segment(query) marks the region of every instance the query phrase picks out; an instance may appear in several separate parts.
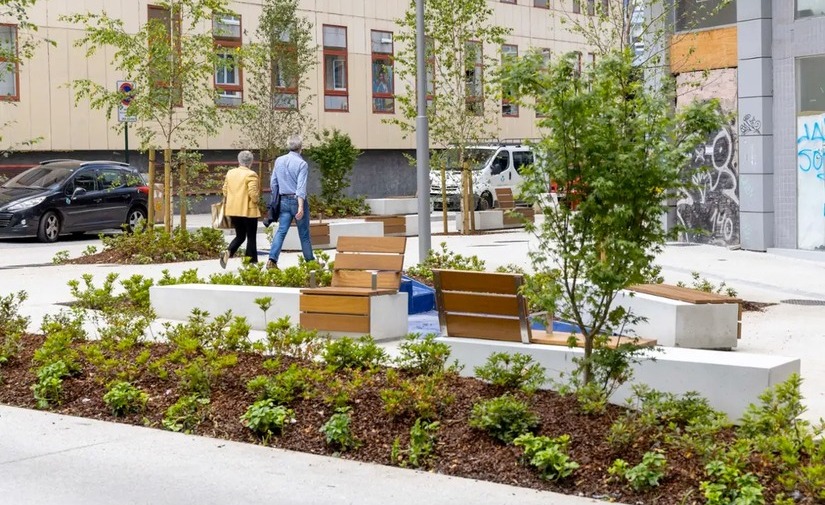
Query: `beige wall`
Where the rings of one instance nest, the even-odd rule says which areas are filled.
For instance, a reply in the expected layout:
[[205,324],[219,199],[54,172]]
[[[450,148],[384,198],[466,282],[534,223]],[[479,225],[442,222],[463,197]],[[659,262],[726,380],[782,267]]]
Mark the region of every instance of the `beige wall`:
[[[59,20],[60,15],[81,12],[106,12],[125,21],[127,29],[136,31],[147,19],[147,0],[41,0],[30,13],[31,21],[40,27],[38,35],[54,41],[57,45],[41,44],[32,59],[20,68],[20,101],[14,106],[0,102],[0,122],[13,121],[2,133],[4,145],[14,144],[34,138],[43,138],[33,150],[118,150],[123,148],[123,138],[113,130],[117,119],[107,120],[103,112],[91,110],[87,101],[75,102],[67,85],[71,80],[88,78],[114,88],[116,80],[123,78],[110,64],[111,50],[104,50],[87,59],[84,49],[72,45],[83,35],[79,29]],[[337,127],[349,133],[360,149],[384,149],[413,148],[414,138],[403,139],[397,127],[382,123],[387,114],[373,114],[371,104],[369,34],[372,29],[399,31],[393,20],[402,16],[410,0],[301,0],[300,5],[304,15],[312,22],[316,42],[320,45],[323,23],[348,27],[349,112],[324,112],[323,104],[321,49],[310,82],[316,126]],[[548,48],[558,53],[574,50],[587,51],[561,24],[559,11],[535,8],[532,0],[521,0],[515,5],[489,0],[495,11],[495,21],[513,30],[506,43],[518,45],[519,54],[523,54],[531,47]],[[500,138],[537,137],[534,111],[522,108],[519,118],[499,117],[498,125]],[[238,0],[230,6],[242,16],[246,43],[254,34],[262,0]],[[220,134],[202,142],[201,149],[224,149],[236,147],[239,139],[237,132],[225,127]],[[571,0],[554,1],[550,4],[569,11]],[[406,84],[396,78],[396,91],[401,93]],[[498,48],[485,46],[485,52],[497,55]],[[132,146],[137,144],[137,138],[131,137]]]

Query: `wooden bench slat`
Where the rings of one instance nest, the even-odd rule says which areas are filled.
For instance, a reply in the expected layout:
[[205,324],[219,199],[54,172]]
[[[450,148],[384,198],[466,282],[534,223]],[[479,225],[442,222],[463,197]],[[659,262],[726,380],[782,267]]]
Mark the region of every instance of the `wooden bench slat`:
[[397,254],[368,254],[346,253],[338,253],[335,258],[334,265],[335,269],[352,270],[371,270],[394,271],[400,272],[403,268],[404,256]]
[[300,308],[300,312],[340,314],[361,315],[368,315],[370,312],[370,304],[369,297],[336,295],[320,295],[308,293],[302,293],[299,300]]
[[448,270],[433,270],[434,274],[439,278],[441,286],[446,286],[445,291],[459,291],[483,293],[510,294],[514,294],[516,278],[521,277],[513,274]]
[[482,294],[459,292],[443,292],[442,298],[443,306],[439,309],[452,313],[457,312],[479,314],[489,314],[515,317],[519,317],[518,299],[513,295]]
[[361,296],[366,297],[378,295],[393,294],[398,291],[394,289],[379,289],[373,290],[369,288],[353,287],[344,287],[328,286],[330,287],[308,288],[300,290],[301,294],[309,294],[327,296],[343,295],[350,296]]
[[446,322],[448,329],[448,336],[455,337],[474,338],[496,340],[521,342],[519,319],[452,314],[446,314]]
[[305,328],[326,331],[354,332],[369,333],[370,329],[370,317],[366,315],[361,316],[351,315],[329,314],[301,313],[300,318],[300,325]]
[[740,303],[741,299],[713,293],[708,293],[690,288],[672,285],[662,284],[645,284],[629,286],[627,289],[632,291],[695,304],[714,303]]
[[384,253],[391,253],[404,254],[406,246],[406,237],[363,237],[343,236],[338,238],[337,249],[338,253],[345,252]]
[[[548,335],[545,330],[538,330],[532,329],[531,343],[546,345],[550,345],[569,346],[569,339],[572,334],[565,332],[556,332],[554,331],[552,335]],[[654,339],[646,339],[640,338],[634,342],[634,337],[620,337],[613,336],[608,337],[607,348],[615,349],[619,344],[632,343],[640,347],[654,347],[658,342]],[[584,337],[580,334],[576,334],[576,347],[584,347]]]
[[[333,275],[332,286],[337,287],[349,287],[372,288],[372,273],[366,271],[350,270],[338,270],[337,267]],[[400,288],[401,276],[401,272],[379,272],[377,276],[377,283],[376,287],[380,289],[390,289],[396,291]]]

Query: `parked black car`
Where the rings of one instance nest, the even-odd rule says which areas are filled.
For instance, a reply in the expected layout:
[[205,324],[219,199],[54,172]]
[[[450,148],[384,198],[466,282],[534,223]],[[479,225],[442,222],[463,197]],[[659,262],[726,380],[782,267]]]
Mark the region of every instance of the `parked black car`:
[[142,220],[147,217],[149,187],[140,173],[134,168],[124,163],[110,161],[48,160],[14,177],[0,187],[0,237],[15,237],[36,236],[41,242],[55,242],[62,233],[78,233],[126,227],[130,231]]

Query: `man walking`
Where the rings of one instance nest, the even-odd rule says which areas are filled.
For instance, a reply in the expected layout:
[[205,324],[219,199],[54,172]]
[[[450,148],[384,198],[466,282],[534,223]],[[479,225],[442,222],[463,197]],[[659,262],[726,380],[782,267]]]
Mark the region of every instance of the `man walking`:
[[278,221],[279,226],[273,238],[266,269],[278,268],[277,264],[283,243],[293,218],[296,220],[303,256],[306,261],[314,260],[309,231],[309,208],[306,191],[308,171],[308,165],[301,155],[302,147],[302,140],[300,136],[294,135],[288,139],[287,146],[290,152],[275,159],[271,181],[271,190],[273,195],[280,194],[280,213]]

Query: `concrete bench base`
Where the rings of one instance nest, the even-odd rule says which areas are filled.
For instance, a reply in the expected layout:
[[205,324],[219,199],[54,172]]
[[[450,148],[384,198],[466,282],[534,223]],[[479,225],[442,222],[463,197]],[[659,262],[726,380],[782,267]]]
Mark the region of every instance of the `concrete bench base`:
[[[362,220],[353,221],[331,222],[325,224],[328,228],[328,238],[327,243],[316,243],[315,238],[311,234],[312,245],[313,249],[336,249],[338,237],[343,236],[384,236],[383,223],[378,222],[374,223],[369,223]],[[291,226],[286,236],[282,249],[284,251],[301,251],[301,246],[296,226]]]
[[376,216],[368,216],[364,218],[366,222],[379,222],[383,223],[385,236],[418,236],[418,214],[411,215],[396,215],[388,216],[384,215]]
[[397,197],[393,198],[386,198],[366,199],[365,201],[369,206],[372,215],[383,216],[411,214],[416,214],[418,211],[418,200],[414,197]]
[[[523,227],[522,221],[515,217],[505,216],[505,211],[498,209],[493,209],[482,211],[474,211],[475,219],[475,229],[478,231],[517,228]],[[460,233],[463,229],[463,220],[462,213],[458,212],[455,218],[456,228]]]
[[[725,413],[734,421],[741,417],[750,403],[758,402],[758,396],[767,388],[785,381],[791,374],[800,372],[800,359],[769,355],[672,348],[663,348],[661,352],[652,352],[655,361],[647,360],[634,366],[633,384],[646,384],[657,390],[679,394],[695,391],[707,399],[712,407]],[[462,374],[472,376],[476,366],[483,365],[492,353],[498,352],[527,354],[546,368],[547,376],[557,378],[561,372],[570,373],[576,368],[572,358],[583,356],[583,349],[487,340],[444,337],[438,337],[438,341],[448,344],[451,349],[451,359],[457,359],[460,364],[465,365]],[[624,384],[611,398],[611,402],[621,404],[632,395],[631,384]]]
[[679,347],[699,349],[731,349],[737,346],[739,307],[737,303],[723,304],[695,304],[642,293],[634,293],[624,290],[618,294],[613,307],[623,306],[637,316],[644,317],[648,320],[626,327],[642,337],[656,338],[660,346]]
[[[206,310],[213,318],[231,309],[233,315],[245,317],[254,330],[266,330],[266,324],[287,315],[293,324],[299,324],[301,320],[300,303],[300,288],[198,284],[181,284],[168,286],[154,286],[150,288],[150,300],[158,318],[180,321],[186,321],[194,309]],[[406,291],[395,294],[370,297],[370,333],[377,340],[397,339],[405,336],[408,332],[408,304]],[[255,302],[255,298],[272,297],[271,305],[264,318],[264,313]],[[334,336],[359,336],[365,333],[343,332],[328,332]]]
[[408,295],[405,291],[393,294],[373,296],[369,297],[369,314],[363,318],[368,317],[368,330],[362,331],[336,331],[335,327],[340,328],[350,324],[352,319],[360,319],[360,317],[338,313],[334,314],[306,312],[300,313],[300,323],[302,327],[316,329],[320,332],[328,333],[334,336],[349,336],[356,337],[368,333],[377,341],[399,339],[407,335],[408,331]]

